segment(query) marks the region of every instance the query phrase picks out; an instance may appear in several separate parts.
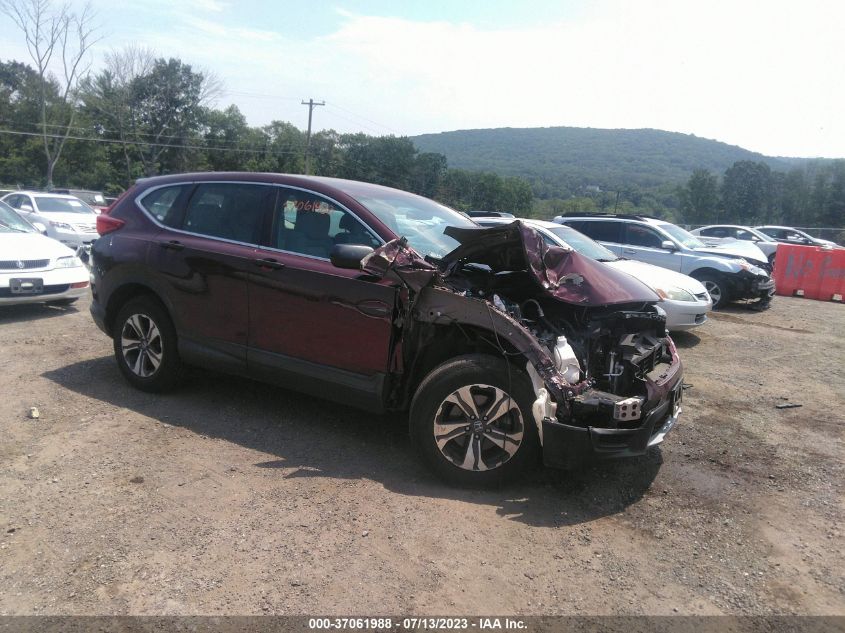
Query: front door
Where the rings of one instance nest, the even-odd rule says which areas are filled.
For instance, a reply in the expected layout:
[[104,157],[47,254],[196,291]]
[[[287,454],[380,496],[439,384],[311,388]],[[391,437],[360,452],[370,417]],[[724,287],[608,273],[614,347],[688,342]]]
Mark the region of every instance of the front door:
[[272,218],[269,244],[257,251],[256,259],[265,263],[253,269],[250,287],[250,316],[248,361],[250,373],[259,378],[277,381],[300,390],[374,409],[380,408],[383,382],[389,366],[397,289],[387,282],[370,280],[358,271],[335,268],[329,259],[333,245],[342,243],[380,246],[382,241],[346,209],[316,194],[291,188],[281,188]]

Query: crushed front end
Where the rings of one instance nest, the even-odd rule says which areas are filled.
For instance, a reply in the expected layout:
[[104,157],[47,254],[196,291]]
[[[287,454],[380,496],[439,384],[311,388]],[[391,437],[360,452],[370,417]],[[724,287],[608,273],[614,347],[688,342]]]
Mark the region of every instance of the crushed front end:
[[491,334],[480,339],[490,346],[489,353],[499,354],[530,377],[536,397],[531,408],[547,465],[569,469],[594,458],[640,455],[661,442],[678,420],[682,396],[682,366],[675,347],[666,330],[665,315],[657,305],[659,297],[635,278],[567,249],[547,245],[536,231],[518,221],[509,225],[474,229],[445,229],[461,245],[439,261],[425,261],[397,240],[381,248],[363,265],[366,272],[382,276],[392,271],[406,286],[409,298],[402,318],[405,355],[418,353],[410,343],[412,332],[429,327],[458,327],[467,337],[474,330]]

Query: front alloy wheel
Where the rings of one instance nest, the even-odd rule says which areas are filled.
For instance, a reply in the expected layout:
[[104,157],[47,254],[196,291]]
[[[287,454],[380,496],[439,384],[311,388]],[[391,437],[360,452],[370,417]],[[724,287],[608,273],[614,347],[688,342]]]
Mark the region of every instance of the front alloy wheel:
[[453,358],[434,368],[419,385],[412,401],[409,418],[409,429],[414,446],[428,466],[448,483],[474,487],[493,486],[513,481],[524,471],[538,461],[540,446],[538,429],[532,413],[532,403],[536,397],[530,379],[522,369],[506,360],[485,354],[468,354]]
[[469,471],[483,471],[499,467],[510,459],[517,451],[522,443],[524,431],[524,424],[520,410],[515,400],[503,390],[489,385],[478,384],[459,388],[444,399],[438,408],[433,428],[436,445],[444,457],[460,468]]

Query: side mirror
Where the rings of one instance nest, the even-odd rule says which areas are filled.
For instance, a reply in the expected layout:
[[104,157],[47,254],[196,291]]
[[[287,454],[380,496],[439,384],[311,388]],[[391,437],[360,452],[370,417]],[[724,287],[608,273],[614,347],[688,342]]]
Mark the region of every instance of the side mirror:
[[28,212],[33,212],[33,208],[30,204],[26,203],[25,203],[20,206],[20,210]]
[[368,246],[351,244],[336,244],[333,248],[330,254],[330,260],[333,266],[343,269],[359,269],[362,259],[369,254],[373,252],[374,249]]
[[47,235],[47,228],[43,223],[39,222],[33,222],[32,225],[37,230],[43,235]]
[[664,240],[661,244],[661,248],[665,250],[673,251],[677,250],[675,243],[669,240]]

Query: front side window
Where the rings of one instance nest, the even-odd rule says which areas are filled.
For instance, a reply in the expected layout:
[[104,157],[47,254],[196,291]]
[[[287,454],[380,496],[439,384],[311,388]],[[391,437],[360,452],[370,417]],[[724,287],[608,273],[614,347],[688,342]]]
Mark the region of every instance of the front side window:
[[626,227],[626,238],[625,243],[629,245],[650,248],[660,248],[662,243],[661,237],[654,231],[648,227],[636,224],[628,224]]
[[661,223],[660,228],[677,242],[686,247],[692,249],[704,247],[706,245],[696,237],[687,231],[673,224],[665,223]]
[[760,238],[758,238],[750,232],[739,228],[736,232],[736,238],[740,240],[747,241],[756,241]]
[[274,214],[273,213],[271,247],[299,254],[328,259],[334,246],[338,244],[352,244],[363,245],[375,248],[383,243],[353,215],[327,199],[309,192],[291,189],[281,188]]
[[197,186],[188,203],[182,225],[183,231],[250,244],[256,244],[260,242],[265,210],[275,197],[275,188],[271,186],[239,183],[204,183]]

